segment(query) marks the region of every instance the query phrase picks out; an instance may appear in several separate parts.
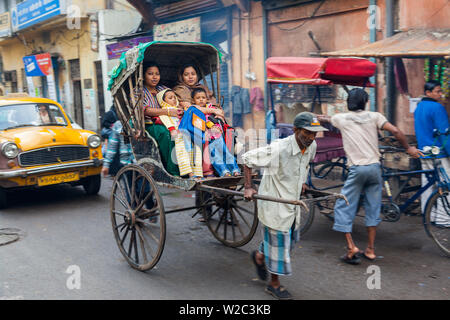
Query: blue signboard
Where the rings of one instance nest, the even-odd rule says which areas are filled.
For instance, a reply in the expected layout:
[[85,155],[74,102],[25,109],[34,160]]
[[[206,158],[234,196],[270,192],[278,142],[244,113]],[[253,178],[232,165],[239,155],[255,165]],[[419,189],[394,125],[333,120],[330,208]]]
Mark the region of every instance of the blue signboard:
[[39,76],[47,76],[51,74],[52,64],[51,57],[49,53],[41,54],[30,56],[23,57],[25,69],[26,76],[30,77]]
[[20,3],[15,7],[11,11],[11,19],[13,31],[17,31],[31,26],[55,16],[60,15],[62,11],[60,0],[27,0]]

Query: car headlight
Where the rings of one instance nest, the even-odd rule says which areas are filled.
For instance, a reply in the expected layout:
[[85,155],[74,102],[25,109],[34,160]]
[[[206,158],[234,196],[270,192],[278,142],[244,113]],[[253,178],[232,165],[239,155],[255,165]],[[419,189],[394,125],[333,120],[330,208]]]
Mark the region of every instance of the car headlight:
[[96,148],[100,146],[101,144],[101,140],[100,136],[96,135],[92,135],[88,138],[87,142],[90,148]]
[[8,143],[3,144],[1,148],[1,151],[3,155],[10,159],[17,157],[19,150],[18,146],[14,143],[12,142],[6,142]]

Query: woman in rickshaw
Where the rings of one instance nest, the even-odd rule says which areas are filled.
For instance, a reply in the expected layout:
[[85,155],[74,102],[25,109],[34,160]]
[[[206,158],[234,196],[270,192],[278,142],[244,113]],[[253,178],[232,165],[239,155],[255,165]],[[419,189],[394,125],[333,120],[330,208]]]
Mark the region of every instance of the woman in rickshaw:
[[[181,67],[178,76],[178,83],[173,89],[177,96],[181,106],[186,108],[194,104],[192,97],[192,93],[194,89],[199,88],[204,89],[207,94],[207,98],[209,103],[213,105],[217,105],[216,99],[208,88],[208,87],[199,83],[200,79],[198,75],[199,73],[197,67],[193,64],[186,64]],[[198,107],[205,114],[209,113],[213,113],[218,117],[224,119],[224,113],[222,109],[218,108],[210,109]]]
[[146,62],[144,65],[144,85],[143,89],[144,93],[143,101],[145,120],[145,127],[147,132],[156,140],[158,144],[162,162],[168,173],[175,176],[179,176],[179,169],[177,164],[175,164],[172,158],[172,151],[176,144],[171,140],[171,136],[169,131],[159,119],[159,115],[180,116],[184,113],[182,109],[172,110],[162,109],[158,103],[156,97],[157,93],[168,88],[159,84],[161,78],[159,67],[155,62]]
[[[196,89],[200,88],[206,91],[208,103],[216,107],[217,102],[214,96],[208,88],[208,87],[199,83],[200,79],[198,69],[194,64],[188,63],[181,67],[178,73],[178,83],[173,89],[177,96],[181,106],[184,108],[188,108],[195,103],[192,97],[192,92]],[[214,170],[209,157],[209,141],[204,145],[203,166],[203,172],[204,176],[214,176]],[[224,111],[220,108],[209,108],[197,106],[197,108],[205,114],[212,114],[225,122]]]

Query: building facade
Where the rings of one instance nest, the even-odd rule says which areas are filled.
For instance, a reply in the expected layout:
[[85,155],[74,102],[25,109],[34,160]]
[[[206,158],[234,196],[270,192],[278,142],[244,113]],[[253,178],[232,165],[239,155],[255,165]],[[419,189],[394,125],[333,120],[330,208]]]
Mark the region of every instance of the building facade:
[[[151,6],[145,1],[129,0],[150,24],[159,24],[178,21],[192,17],[200,16],[202,22],[206,12],[216,12],[224,22],[222,28],[226,28],[227,54],[227,88],[232,102],[236,87],[250,90],[257,88],[262,89],[265,99],[265,110],[253,106],[250,113],[242,114],[238,126],[246,128],[264,128],[265,111],[270,107],[269,88],[266,83],[265,68],[265,60],[270,56],[320,57],[327,53],[351,48],[355,48],[382,40],[390,36],[413,29],[437,30],[448,37],[450,25],[450,3],[445,0],[257,0],[250,1],[240,0],[193,1],[189,0],[175,1],[153,1]],[[377,64],[377,73],[373,80],[376,89],[370,89],[371,103],[370,108],[384,113],[407,134],[414,135],[413,112],[414,101],[422,95],[425,79],[434,77],[427,69],[439,67],[440,79],[448,78],[448,55],[430,59],[426,57],[411,57],[406,54],[389,65],[389,58],[384,56],[373,59]],[[324,91],[324,102],[319,107],[311,105],[311,97],[297,97],[295,91],[289,87],[272,87],[272,95],[280,112],[279,121],[289,123],[298,111],[309,110],[331,114],[345,110],[346,91],[341,88],[336,88],[329,92]],[[230,102],[230,118],[237,119],[233,112],[233,106]],[[408,51],[407,41],[402,49]],[[287,102],[282,99],[286,96],[290,97]],[[207,42],[209,38],[201,38]],[[446,104],[449,105],[448,94]]]
[[[110,106],[106,104],[104,84],[108,81],[106,63],[101,48],[103,39],[116,35],[136,31],[141,21],[140,15],[126,1],[72,0],[53,0],[49,1],[35,0],[16,1],[12,0],[0,1],[0,17],[9,17],[9,23],[0,23],[0,49],[2,65],[2,82],[4,94],[12,92],[26,92],[33,96],[50,98],[60,102],[73,120],[83,128],[96,131],[100,131],[100,118]],[[104,21],[103,16],[115,12],[115,21]],[[117,25],[121,26],[119,31]]]

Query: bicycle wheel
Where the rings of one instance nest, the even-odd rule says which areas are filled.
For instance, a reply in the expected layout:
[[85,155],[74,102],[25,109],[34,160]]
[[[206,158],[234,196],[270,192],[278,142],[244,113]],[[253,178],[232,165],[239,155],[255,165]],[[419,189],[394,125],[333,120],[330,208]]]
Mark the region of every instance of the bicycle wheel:
[[444,191],[443,195],[436,191],[432,195],[429,199],[426,206],[424,216],[423,215],[425,229],[427,233],[435,242],[438,246],[446,255],[450,256],[450,210],[449,193]]

